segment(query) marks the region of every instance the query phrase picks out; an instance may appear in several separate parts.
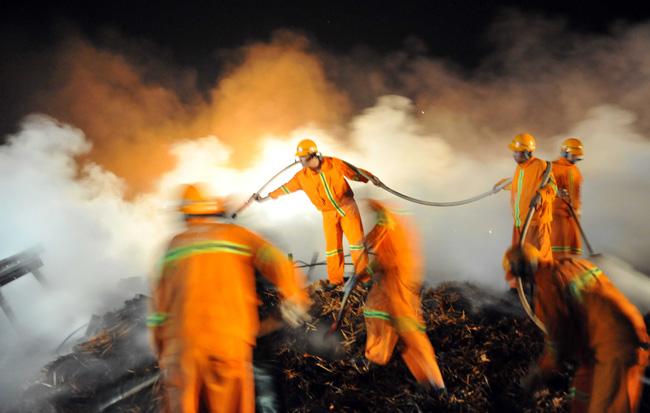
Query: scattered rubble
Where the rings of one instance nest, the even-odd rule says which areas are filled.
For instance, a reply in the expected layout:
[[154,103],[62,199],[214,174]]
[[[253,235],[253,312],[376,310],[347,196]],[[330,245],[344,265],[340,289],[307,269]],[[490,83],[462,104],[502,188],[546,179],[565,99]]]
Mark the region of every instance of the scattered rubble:
[[[542,350],[543,335],[527,318],[515,296],[494,296],[471,284],[451,283],[425,289],[422,295],[424,320],[449,392],[446,396],[421,391],[399,355],[399,345],[387,366],[365,365],[354,362],[363,356],[366,336],[362,305],[366,291],[359,287],[351,294],[345,318],[339,331],[330,336],[326,334],[339,308],[342,291],[322,292],[323,281],[311,285],[313,323],[298,329],[282,328],[260,338],[255,353],[256,387],[259,411],[320,412],[431,412],[569,412],[569,400],[567,391],[572,371],[570,367],[550,382],[548,388],[532,397],[526,397],[519,386],[519,379]],[[158,412],[163,399],[157,363],[147,346],[146,335],[147,297],[139,295],[125,303],[124,307],[103,316],[96,327],[99,332],[86,342],[76,345],[71,353],[55,360],[42,369],[42,374],[23,390],[21,412]],[[260,318],[278,317],[278,300],[273,290],[261,293]],[[645,393],[642,409],[650,410],[650,398]]]

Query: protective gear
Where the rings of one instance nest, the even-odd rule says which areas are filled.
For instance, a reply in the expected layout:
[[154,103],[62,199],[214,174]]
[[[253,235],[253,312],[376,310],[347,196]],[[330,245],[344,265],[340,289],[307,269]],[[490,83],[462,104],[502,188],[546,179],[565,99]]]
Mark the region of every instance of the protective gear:
[[[343,235],[344,233],[349,243],[352,258],[356,272],[362,271],[368,263],[368,257],[363,241],[364,233],[361,219],[357,205],[354,199],[354,194],[345,178],[366,183],[367,179],[348,164],[339,159],[331,157],[323,157],[320,166],[320,172],[316,172],[310,168],[304,168],[296,174],[291,180],[267,195],[274,199],[297,191],[302,189],[315,207],[322,212],[325,237],[328,277],[331,284],[343,284],[344,266]],[[372,177],[371,173],[363,171]]]
[[370,201],[370,207],[377,212],[377,222],[367,237],[367,243],[375,254],[376,259],[367,265],[366,271],[370,276],[382,270],[383,275],[373,284],[367,296],[364,311],[367,335],[365,356],[368,360],[384,366],[390,359],[398,339],[402,340],[404,344],[401,355],[416,380],[423,385],[441,389],[445,386],[431,343],[426,334],[426,326],[422,317],[420,291],[424,278],[423,258],[420,249],[421,241],[414,224],[409,220],[406,211],[389,210],[375,201]]
[[553,201],[552,210],[552,217],[550,239],[553,257],[557,259],[566,255],[582,255],[582,240],[579,227],[572,215],[569,208],[569,204],[576,215],[580,217],[581,201],[581,187],[583,182],[583,178],[578,168],[568,160],[563,157],[559,157],[553,164],[553,173],[555,177],[558,190],[565,190],[569,197],[563,199],[558,197]]
[[534,138],[530,135],[525,133],[515,136],[507,148],[514,151],[523,152],[535,152],[535,142]]
[[505,271],[517,277],[521,277],[525,280],[530,280],[537,271],[541,255],[539,251],[529,243],[525,243],[523,247],[515,246],[508,248],[503,258],[503,266]]
[[283,320],[293,327],[298,327],[303,325],[306,323],[311,321],[311,316],[309,315],[305,306],[294,302],[288,299],[283,301],[280,307]]
[[649,351],[643,348],[642,344],[650,342],[643,316],[595,265],[587,261],[572,257],[565,257],[550,266],[541,267],[536,277],[537,291],[535,313],[544,324],[548,332],[545,341],[545,347],[539,365],[543,375],[547,377],[561,366],[563,362],[569,360],[577,362],[578,366],[573,383],[574,393],[572,412],[637,412],[640,404],[642,384],[640,379],[648,362]]
[[295,155],[297,157],[305,156],[319,153],[316,143],[312,140],[308,139],[304,139],[298,143]]
[[562,152],[570,153],[577,156],[583,156],[583,148],[582,144],[580,140],[573,138],[571,138],[564,141],[561,148]]
[[180,211],[187,215],[221,215],[225,213],[225,203],[223,199],[213,197],[208,199],[205,195],[206,191],[203,184],[190,184],[185,187],[181,204]]
[[[254,385],[251,367],[252,351],[259,329],[259,323],[255,282],[255,270],[275,285],[282,297],[291,297],[292,303],[307,307],[310,299],[304,290],[305,279],[278,249],[248,230],[236,225],[204,220],[187,220],[188,230],[174,237],[163,259],[159,276],[154,280],[152,313],[148,319],[155,354],[160,354],[160,365],[164,369],[165,397],[170,412],[196,412],[200,391],[206,393],[206,400],[213,410],[228,412],[255,412]],[[188,198],[195,201],[199,199],[196,192],[189,191]]]

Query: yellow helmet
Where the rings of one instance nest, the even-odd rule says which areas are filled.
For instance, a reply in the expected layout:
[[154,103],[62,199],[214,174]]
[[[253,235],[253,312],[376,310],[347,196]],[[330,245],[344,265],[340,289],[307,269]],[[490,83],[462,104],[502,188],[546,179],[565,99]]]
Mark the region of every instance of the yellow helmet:
[[537,271],[541,254],[538,249],[526,242],[522,247],[516,246],[508,248],[503,258],[503,265],[505,272],[521,278],[527,279],[532,278]]
[[180,211],[187,215],[221,215],[225,213],[225,204],[222,199],[213,197],[209,198],[205,196],[206,190],[202,184],[190,184],[184,188],[182,201],[180,207]]
[[508,146],[508,149],[515,151],[521,152],[525,151],[532,152],[535,150],[535,140],[531,135],[523,133],[516,136]]
[[298,157],[314,154],[319,152],[315,142],[309,139],[301,140],[297,146],[297,148],[295,156]]
[[571,138],[564,141],[561,148],[561,151],[570,153],[577,156],[583,156],[583,148],[582,144],[580,140],[573,138]]

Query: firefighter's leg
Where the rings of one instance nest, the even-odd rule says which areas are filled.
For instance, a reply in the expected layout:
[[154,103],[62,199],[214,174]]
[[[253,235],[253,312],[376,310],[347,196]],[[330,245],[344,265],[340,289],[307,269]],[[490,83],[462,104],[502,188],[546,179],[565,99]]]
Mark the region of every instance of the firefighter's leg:
[[572,249],[570,239],[571,223],[572,217],[561,215],[554,215],[551,224],[551,229],[550,234],[552,255],[555,260],[571,254]]
[[445,387],[441,372],[436,359],[434,350],[426,333],[426,327],[417,320],[413,318],[400,317],[394,321],[397,323],[399,335],[406,347],[402,350],[402,357],[410,370],[418,382],[440,388]]
[[162,374],[162,381],[164,385],[164,411],[167,413],[193,413],[198,411],[200,390],[202,385],[198,365],[197,357],[198,353],[194,348],[186,348],[181,351],[177,351],[170,349],[167,351],[164,350],[159,363]]
[[388,298],[386,288],[383,282],[379,280],[372,288],[368,294],[365,305],[364,314],[367,333],[366,349],[365,355],[367,359],[378,364],[383,365],[387,363],[390,359],[398,338],[397,332],[392,324],[390,317],[387,311]]
[[576,372],[569,393],[571,397],[571,413],[587,413],[589,408],[592,391],[594,370],[593,366],[580,365]]
[[326,254],[328,277],[330,283],[335,284],[343,284],[344,267],[343,234],[340,221],[340,217],[336,211],[323,211],[323,226],[326,244]]
[[[351,256],[354,264],[355,274],[365,269],[368,263],[368,255],[363,242],[364,238],[364,234],[361,217],[356,203],[344,206],[344,208],[346,215],[341,218],[341,227],[348,241],[350,248]],[[360,281],[365,282],[371,278],[367,275]]]
[[201,371],[204,377],[206,401],[211,411],[230,413],[242,412],[247,413],[255,413],[255,405],[254,380],[252,368],[252,349],[251,345],[240,340],[231,339],[231,348],[222,354],[216,354],[209,350],[203,350],[202,355],[203,361]]

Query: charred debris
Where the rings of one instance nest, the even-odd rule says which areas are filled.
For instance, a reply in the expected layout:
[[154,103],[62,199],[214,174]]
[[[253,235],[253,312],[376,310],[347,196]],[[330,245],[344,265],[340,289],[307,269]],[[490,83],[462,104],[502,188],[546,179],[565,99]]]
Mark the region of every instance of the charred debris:
[[[422,290],[423,313],[428,335],[434,347],[449,393],[445,396],[421,390],[401,358],[399,344],[387,366],[368,366],[358,362],[364,355],[366,333],[363,315],[363,300],[367,292],[359,287],[351,295],[341,329],[331,336],[325,335],[340,307],[341,289],[328,292],[320,291],[323,280],[311,285],[313,323],[298,329],[272,328],[259,338],[255,353],[256,399],[259,412],[569,412],[568,385],[573,371],[570,366],[550,382],[548,389],[526,398],[519,386],[519,379],[542,350],[543,336],[540,330],[527,318],[515,296],[496,296],[468,283],[449,283]],[[159,412],[162,401],[162,389],[157,362],[147,347],[146,330],[147,296],[137,295],[121,308],[96,319],[89,327],[89,339],[76,345],[71,353],[60,357],[43,367],[40,375],[25,386],[17,412]],[[264,290],[261,295],[260,317],[263,321],[279,318],[278,298],[273,290]],[[650,399],[646,385],[641,411],[650,411]]]

